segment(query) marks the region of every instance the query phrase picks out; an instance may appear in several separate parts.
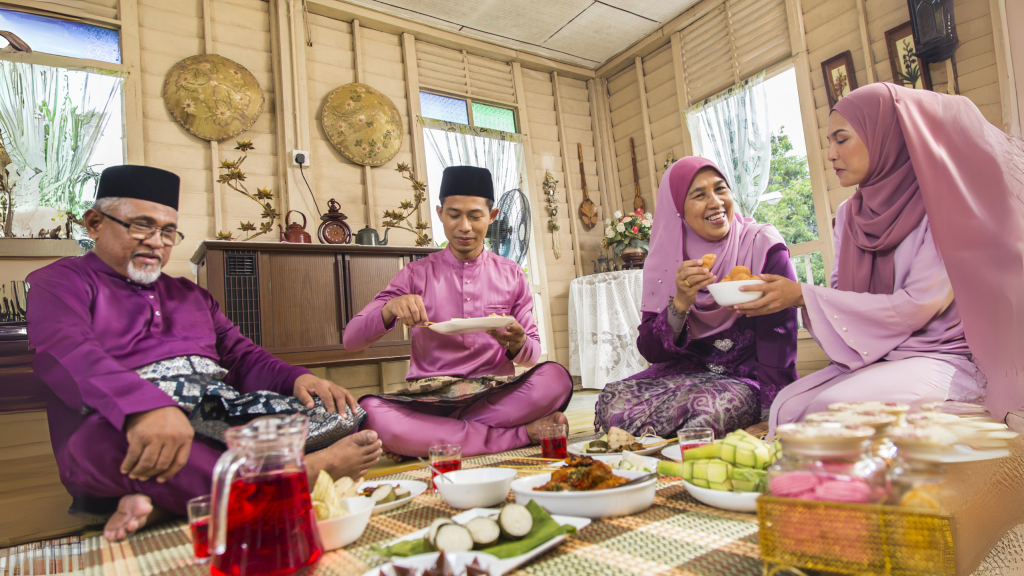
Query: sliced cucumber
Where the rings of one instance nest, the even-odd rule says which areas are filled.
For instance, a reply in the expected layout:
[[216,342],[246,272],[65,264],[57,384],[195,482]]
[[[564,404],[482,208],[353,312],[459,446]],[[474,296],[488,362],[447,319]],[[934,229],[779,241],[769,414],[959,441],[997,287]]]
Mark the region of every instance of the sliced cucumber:
[[452,523],[441,526],[438,530],[436,534],[434,543],[436,548],[442,553],[467,552],[472,550],[474,546],[474,541],[472,535],[466,527]]
[[478,517],[468,522],[465,526],[470,533],[473,539],[475,547],[478,549],[493,545],[498,541],[501,531],[497,522],[488,518]]
[[525,506],[517,504],[507,504],[500,513],[498,522],[502,533],[507,537],[514,539],[518,539],[526,536],[533,528],[533,517],[529,510]]

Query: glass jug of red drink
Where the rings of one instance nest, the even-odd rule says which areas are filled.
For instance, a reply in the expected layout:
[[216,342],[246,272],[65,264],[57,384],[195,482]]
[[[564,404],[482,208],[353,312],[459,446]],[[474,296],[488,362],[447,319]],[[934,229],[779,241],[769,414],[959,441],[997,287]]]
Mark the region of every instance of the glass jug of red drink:
[[324,553],[312,507],[304,461],[303,447],[309,431],[309,420],[304,414],[260,417],[245,425],[229,429],[225,435],[228,450],[220,457],[214,470],[210,535],[211,572],[213,576],[281,576],[315,563]]

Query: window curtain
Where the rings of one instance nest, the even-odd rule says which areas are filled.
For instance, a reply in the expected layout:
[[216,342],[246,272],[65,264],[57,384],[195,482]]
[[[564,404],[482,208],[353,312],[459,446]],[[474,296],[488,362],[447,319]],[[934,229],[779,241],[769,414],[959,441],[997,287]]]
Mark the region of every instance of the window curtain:
[[732,187],[733,195],[743,215],[753,216],[768,185],[771,160],[770,130],[768,120],[768,105],[764,82],[765,76],[763,72],[724,92],[703,101],[687,110],[686,118],[696,155],[712,160],[717,164]]
[[124,75],[99,71],[86,72],[0,60],[0,130],[4,149],[9,159],[0,157],[0,177],[10,189],[13,203],[14,225],[11,231],[15,236],[34,235],[28,224],[40,206],[81,215],[91,202],[92,187],[99,175],[91,169],[89,162],[110,116],[108,110],[121,90]]
[[[427,146],[431,149],[443,168],[451,166],[468,165],[487,168],[491,173],[495,191],[496,200],[509,190],[520,188],[520,178],[523,162],[523,137],[519,134],[439,120],[417,117],[424,130],[424,138]],[[439,187],[440,179],[433,183]]]

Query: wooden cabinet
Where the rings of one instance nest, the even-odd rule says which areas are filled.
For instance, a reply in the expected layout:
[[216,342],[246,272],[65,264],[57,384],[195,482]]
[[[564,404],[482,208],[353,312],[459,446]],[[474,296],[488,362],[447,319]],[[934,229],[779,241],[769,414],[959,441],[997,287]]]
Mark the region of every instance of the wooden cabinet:
[[223,313],[239,327],[242,333],[278,357],[290,363],[310,367],[320,367],[408,359],[410,346],[408,331],[397,328],[364,352],[345,351],[342,341],[345,328],[350,319],[375,297],[405,265],[441,249],[400,246],[375,246],[205,241],[191,259],[198,267],[198,283],[209,290],[221,306]]

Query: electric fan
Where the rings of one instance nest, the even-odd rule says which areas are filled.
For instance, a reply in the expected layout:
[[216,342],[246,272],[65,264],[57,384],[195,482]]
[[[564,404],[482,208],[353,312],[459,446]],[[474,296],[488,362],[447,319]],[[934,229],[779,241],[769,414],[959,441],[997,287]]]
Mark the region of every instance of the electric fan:
[[502,194],[497,203],[498,215],[494,222],[490,225],[488,232],[491,250],[495,253],[506,258],[513,260],[522,265],[526,262],[531,230],[531,217],[529,201],[525,193],[518,189],[513,189]]

